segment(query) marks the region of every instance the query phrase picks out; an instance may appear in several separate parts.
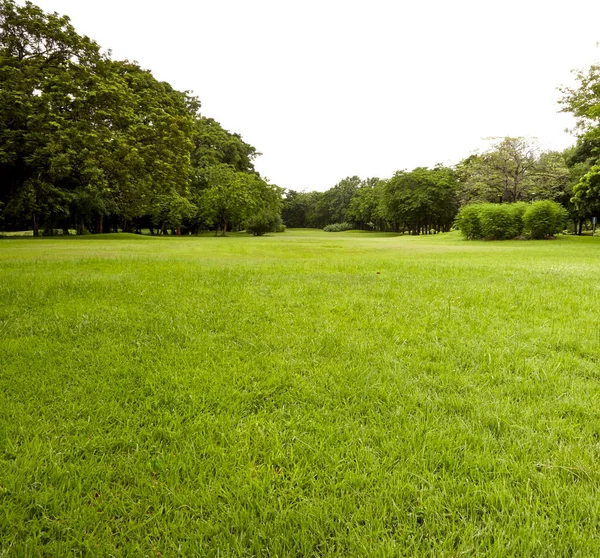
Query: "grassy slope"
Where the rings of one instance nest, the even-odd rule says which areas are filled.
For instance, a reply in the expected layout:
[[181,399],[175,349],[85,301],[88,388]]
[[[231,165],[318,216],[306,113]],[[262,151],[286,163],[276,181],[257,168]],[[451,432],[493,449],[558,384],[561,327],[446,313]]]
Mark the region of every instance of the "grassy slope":
[[143,238],[131,236],[0,241],[0,554],[61,556],[66,554],[319,556],[600,555],[600,468],[598,281],[600,241],[567,237],[553,242],[466,243],[453,234],[418,238],[289,231],[282,235],[258,238]]

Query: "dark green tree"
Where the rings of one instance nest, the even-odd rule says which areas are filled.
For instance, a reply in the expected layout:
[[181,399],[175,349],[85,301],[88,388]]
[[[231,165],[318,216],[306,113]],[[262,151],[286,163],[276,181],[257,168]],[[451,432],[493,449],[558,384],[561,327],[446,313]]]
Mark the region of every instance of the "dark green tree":
[[[200,214],[213,215],[224,207],[215,191],[200,197],[200,193],[215,186],[210,181],[224,164],[235,174],[235,180],[223,183],[244,185],[231,202],[234,206],[239,196],[255,198],[243,203],[243,207],[271,207],[279,211],[280,191],[261,179],[255,171],[253,162],[258,153],[238,135],[224,130],[217,121],[202,116],[198,99],[155,79],[150,72],[129,61],[115,61],[101,52],[97,44],[75,32],[68,17],[45,13],[28,1],[22,6],[11,0],[0,0],[0,207],[2,222],[20,226],[32,225],[36,236],[41,226],[51,232],[56,227],[102,233],[107,219],[113,228],[136,231],[142,221],[152,228],[178,230],[182,224],[197,221]],[[219,208],[207,209],[208,199],[214,199]],[[244,215],[233,213],[236,225],[243,221]],[[216,219],[221,226],[227,222]]]
[[394,231],[407,231],[413,234],[418,234],[450,230],[458,208],[456,173],[451,169],[444,167],[437,167],[433,169],[417,168],[410,172],[406,171],[399,171],[389,180],[385,182],[382,191],[380,210]]
[[348,220],[353,222],[357,228],[364,229],[381,229],[385,227],[384,219],[384,215],[381,210],[381,200],[384,181],[377,178],[370,178],[360,183],[359,187],[354,193],[346,212],[346,216]]

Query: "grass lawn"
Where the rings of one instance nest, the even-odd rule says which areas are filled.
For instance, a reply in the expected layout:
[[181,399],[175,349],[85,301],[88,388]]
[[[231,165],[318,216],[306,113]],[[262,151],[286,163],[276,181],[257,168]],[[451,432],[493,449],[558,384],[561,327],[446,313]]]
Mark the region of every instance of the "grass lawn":
[[455,233],[425,237],[291,230],[281,235],[185,238],[124,235],[0,240],[0,556],[499,556],[600,556],[600,239],[564,237],[554,241],[465,242]]

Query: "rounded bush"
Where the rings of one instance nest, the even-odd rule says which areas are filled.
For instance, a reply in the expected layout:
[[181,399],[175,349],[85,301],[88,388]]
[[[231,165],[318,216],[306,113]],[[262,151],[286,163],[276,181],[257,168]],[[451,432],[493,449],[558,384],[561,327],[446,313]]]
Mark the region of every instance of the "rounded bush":
[[259,213],[250,218],[246,223],[246,232],[255,236],[261,236],[269,232],[278,232],[282,226],[281,216],[277,212],[265,210]]
[[483,204],[470,204],[462,207],[456,217],[455,224],[463,236],[468,240],[478,239],[482,237],[480,221],[480,212]]
[[524,228],[523,220],[523,216],[529,207],[530,205],[525,202],[518,202],[508,205],[511,209],[516,228],[518,229],[518,236],[522,235]]
[[522,230],[519,226],[520,221],[518,212],[512,208],[511,204],[486,204],[480,211],[480,225],[483,238],[487,240],[504,240],[516,238],[521,234]]
[[568,214],[565,208],[556,202],[548,200],[543,200],[532,203],[524,214],[523,219],[524,230],[531,239],[539,239],[548,238],[562,231],[568,218]]
[[336,223],[325,226],[323,230],[326,232],[342,232],[348,230],[352,230],[354,227],[349,223],[346,222],[342,223]]

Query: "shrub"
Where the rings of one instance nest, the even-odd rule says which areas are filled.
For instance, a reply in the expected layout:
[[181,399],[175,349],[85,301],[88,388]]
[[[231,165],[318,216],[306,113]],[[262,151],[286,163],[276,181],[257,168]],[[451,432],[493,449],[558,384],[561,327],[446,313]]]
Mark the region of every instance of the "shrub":
[[278,212],[270,211],[262,211],[247,220],[246,225],[246,232],[255,236],[261,236],[269,232],[280,232],[282,225],[281,217]]
[[326,232],[342,232],[348,230],[353,230],[353,226],[349,223],[345,222],[343,223],[336,223],[325,226],[323,230]]
[[478,239],[482,237],[479,212],[483,204],[473,204],[464,206],[461,208],[456,218],[455,223],[456,227],[460,230],[461,234],[468,240]]
[[519,230],[517,237],[523,234],[524,227],[523,220],[523,216],[524,214],[530,206],[527,202],[517,202],[509,205],[511,209],[515,223],[515,227]]
[[467,240],[475,239],[500,240],[516,238],[523,233],[523,216],[529,206],[524,201],[511,204],[503,204],[481,203],[464,206],[458,213],[455,224]]
[[514,239],[521,235],[523,231],[522,216],[524,212],[521,204],[487,204],[482,209],[480,216],[482,235],[485,240],[503,240]]
[[529,206],[523,217],[524,230],[530,238],[537,239],[548,238],[562,231],[568,218],[568,214],[565,208],[556,202],[547,200],[543,200],[535,202]]

